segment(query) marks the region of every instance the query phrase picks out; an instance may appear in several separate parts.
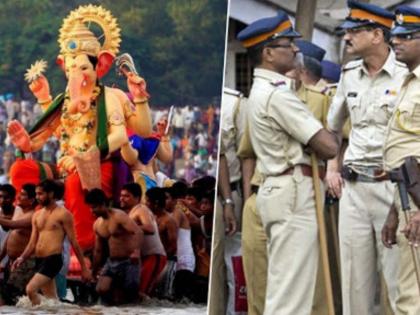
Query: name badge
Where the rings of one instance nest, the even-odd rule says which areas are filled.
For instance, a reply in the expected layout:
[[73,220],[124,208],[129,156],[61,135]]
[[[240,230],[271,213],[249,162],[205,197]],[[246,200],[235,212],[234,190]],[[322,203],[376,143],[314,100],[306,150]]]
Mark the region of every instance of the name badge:
[[356,92],[348,92],[347,97],[357,97],[358,93]]

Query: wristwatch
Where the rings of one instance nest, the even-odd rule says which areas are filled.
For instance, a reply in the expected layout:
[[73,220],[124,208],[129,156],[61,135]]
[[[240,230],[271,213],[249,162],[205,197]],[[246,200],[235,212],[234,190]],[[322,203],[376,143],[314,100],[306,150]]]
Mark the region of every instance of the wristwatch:
[[231,198],[227,198],[223,200],[222,199],[222,204],[223,206],[227,205],[231,205],[234,206],[234,202]]

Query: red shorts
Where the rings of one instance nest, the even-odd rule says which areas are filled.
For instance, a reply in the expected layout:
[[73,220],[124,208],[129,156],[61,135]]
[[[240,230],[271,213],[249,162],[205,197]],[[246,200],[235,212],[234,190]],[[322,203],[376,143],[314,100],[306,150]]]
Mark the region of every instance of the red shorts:
[[143,257],[142,258],[142,265],[140,277],[140,284],[139,291],[144,294],[149,295],[152,293],[155,288],[160,275],[166,265],[167,260],[167,256],[157,255],[148,255]]

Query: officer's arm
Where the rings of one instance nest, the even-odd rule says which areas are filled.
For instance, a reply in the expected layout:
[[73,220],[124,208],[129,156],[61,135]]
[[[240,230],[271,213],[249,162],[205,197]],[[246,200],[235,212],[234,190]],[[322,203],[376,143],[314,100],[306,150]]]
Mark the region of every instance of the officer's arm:
[[256,161],[256,157],[253,149],[249,135],[249,127],[246,123],[244,132],[241,138],[237,154],[241,161],[242,180],[244,200],[246,200],[251,194],[251,180],[255,170]]
[[[219,161],[219,170],[218,187],[220,191],[220,195],[221,195],[224,201],[229,199],[232,200],[231,193],[229,177],[229,171],[226,158],[224,154],[221,153]],[[225,223],[225,230],[228,235],[233,235],[236,231],[236,219],[234,213],[234,206],[232,203],[228,203],[224,202],[223,205],[223,215]]]
[[[327,118],[328,130],[333,133],[334,133],[339,142],[340,148],[342,141],[343,135],[342,131],[345,123],[349,115],[345,99],[345,94],[343,90],[343,84],[344,83],[340,82],[336,93],[332,101],[328,114]],[[328,162],[327,171],[339,172],[341,167],[340,159],[340,155],[338,155],[333,159]]]
[[280,127],[291,135],[291,137],[298,141],[303,145],[308,145],[311,149],[315,151],[319,158],[324,159],[329,159],[335,156],[338,151],[338,142],[336,136],[332,133],[323,128],[321,123],[314,117],[305,104],[300,101],[295,95],[287,91],[272,94],[272,103],[269,109],[269,114]]
[[318,131],[309,141],[308,144],[315,152],[319,158],[324,160],[331,159],[337,156],[338,151],[339,147],[339,142],[337,137],[334,133],[330,132],[323,128]]
[[256,163],[256,159],[252,158],[241,159],[242,174],[243,180],[242,178],[244,200],[248,199],[251,194],[252,194],[251,189],[251,180],[253,176],[255,169]]

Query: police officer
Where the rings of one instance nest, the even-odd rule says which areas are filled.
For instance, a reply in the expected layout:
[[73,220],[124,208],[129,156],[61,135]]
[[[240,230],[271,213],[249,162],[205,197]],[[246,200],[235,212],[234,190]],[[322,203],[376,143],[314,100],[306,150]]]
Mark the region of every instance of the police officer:
[[259,20],[251,24],[238,34],[238,38],[249,51],[251,57],[256,65],[253,83],[248,101],[248,114],[249,134],[257,159],[256,167],[263,177],[263,182],[257,193],[257,205],[268,240],[268,267],[267,288],[264,315],[276,314],[310,314],[318,262],[318,244],[312,172],[309,155],[305,150],[305,146],[315,151],[321,159],[332,158],[337,152],[338,147],[335,137],[323,128],[321,124],[286,84],[285,75],[293,66],[298,49],[293,42],[295,37],[301,36],[294,30],[288,15],[281,10],[277,16]]
[[[396,55],[396,59],[408,65],[409,74],[405,79],[398,97],[395,108],[386,132],[384,148],[384,164],[387,171],[399,168],[403,164],[406,157],[413,156],[420,164],[420,148],[419,144],[420,138],[420,43],[420,9],[407,6],[399,6],[396,11],[396,21],[391,31],[392,41]],[[420,241],[420,214],[419,207],[414,204],[412,198],[410,198],[411,218],[407,226],[402,213],[400,197],[396,188],[394,196],[396,208],[391,210],[383,230],[383,243],[390,248],[396,241],[400,250],[398,280],[398,289],[400,294],[397,300],[396,313],[410,315],[420,314],[419,288],[417,286],[414,263],[410,251],[410,244],[417,252]]]
[[[232,194],[229,181],[229,169],[226,157],[223,142],[219,150],[219,164],[218,193],[221,197],[217,200],[216,205],[212,246],[210,281],[208,311],[210,315],[226,314],[227,295],[226,274],[226,269],[224,261],[225,239],[225,235],[232,236],[236,231],[237,227],[236,218],[234,212],[234,203],[232,198]],[[223,201],[223,206],[221,201]]]
[[396,285],[397,263],[397,252],[393,250],[384,251],[384,247],[381,242],[381,229],[393,200],[392,194],[394,186],[383,171],[382,149],[386,127],[395,104],[396,95],[401,86],[403,78],[407,71],[403,64],[395,60],[395,55],[388,45],[389,31],[393,21],[393,14],[375,5],[349,1],[350,13],[341,27],[345,33],[344,37],[347,53],[362,57],[345,65],[328,116],[328,127],[336,133],[340,134],[346,118],[350,116],[352,126],[348,147],[345,153],[343,170],[341,176],[338,160],[328,161],[327,178],[329,192],[334,196],[340,198],[339,228],[343,309],[343,315],[357,314],[362,315],[374,314],[374,298],[377,283],[378,265],[384,276],[389,293],[388,295],[394,312],[397,295]]
[[222,100],[221,149],[220,147],[219,184],[220,198],[217,202],[214,237],[212,255],[212,282],[209,307],[209,314],[235,314],[235,295],[239,293],[235,285],[235,274],[232,263],[231,256],[240,256],[241,246],[241,236],[240,232],[243,200],[242,199],[242,178],[240,161],[236,154],[240,138],[244,128],[242,122],[243,118],[240,114],[240,109],[246,100],[240,92],[225,87]]

